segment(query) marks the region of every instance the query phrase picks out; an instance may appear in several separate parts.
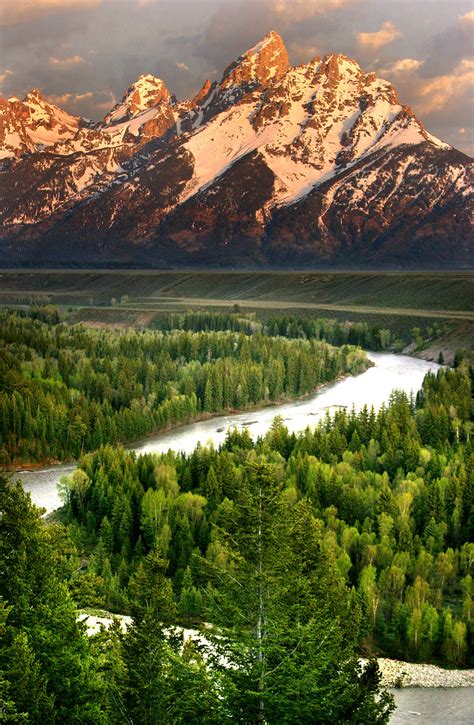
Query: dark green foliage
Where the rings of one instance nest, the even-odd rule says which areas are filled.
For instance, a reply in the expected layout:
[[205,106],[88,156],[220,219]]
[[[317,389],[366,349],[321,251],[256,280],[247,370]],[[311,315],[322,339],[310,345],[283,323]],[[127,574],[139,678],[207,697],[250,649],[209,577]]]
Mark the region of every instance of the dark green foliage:
[[239,313],[232,314],[200,311],[181,314],[161,314],[154,317],[150,325],[151,329],[158,329],[163,331],[184,330],[197,332],[222,331],[230,331],[253,335],[280,336],[292,339],[323,340],[333,345],[341,346],[345,344],[356,345],[376,351],[389,349],[394,340],[390,331],[376,324],[369,325],[365,322],[355,322],[349,321],[341,322],[331,319],[274,314],[267,319],[263,313],[259,320],[251,313],[245,316]]
[[1,517],[0,558],[3,563],[0,587],[0,597],[6,606],[2,611],[2,643],[0,651],[0,663],[4,679],[8,684],[8,698],[13,702],[18,713],[27,713],[30,723],[106,723],[106,718],[101,703],[101,685],[92,648],[76,619],[76,609],[63,580],[64,568],[56,553],[57,538],[54,533],[42,525],[39,513],[19,484],[12,485],[4,477],[0,478]]
[[189,642],[183,646],[183,636],[172,627],[177,616],[170,581],[166,576],[166,564],[157,551],[152,551],[145,559],[133,579],[130,586],[132,603],[133,623],[124,639],[122,650],[124,673],[121,691],[121,712],[126,713],[128,721],[145,725],[158,725],[165,723],[218,723],[223,709],[223,698],[219,694],[216,681],[206,667],[197,649]]
[[[118,583],[97,588],[97,597],[105,597],[107,607],[116,608],[119,590],[126,607],[127,581],[145,554],[158,546],[166,560],[179,615],[186,622],[213,617],[208,613],[208,583],[217,584],[196,563],[203,557],[220,565],[225,559],[225,544],[215,532],[227,530],[227,536],[243,535],[244,525],[253,527],[256,510],[251,496],[248,502],[242,498],[248,493],[255,457],[265,455],[269,461],[272,484],[282,491],[280,503],[288,517],[298,501],[306,499],[320,531],[321,546],[347,585],[357,588],[366,617],[365,647],[398,657],[468,662],[472,632],[472,570],[474,558],[473,537],[473,472],[470,425],[471,387],[469,373],[464,367],[455,372],[448,370],[426,377],[417,406],[403,394],[394,394],[389,405],[376,413],[363,408],[360,413],[342,411],[301,435],[290,434],[278,419],[264,438],[254,444],[247,431],[231,431],[219,450],[197,447],[191,455],[142,456],[106,448],[82,458],[81,469],[89,484],[77,486],[72,478],[68,509],[95,550],[89,565],[99,580]],[[277,525],[273,522],[266,542],[284,544]],[[446,612],[451,612],[452,621],[444,625]],[[238,591],[230,601],[237,606]]]
[[319,340],[319,335],[309,335],[308,339],[289,339],[271,336],[260,330],[195,332],[184,330],[157,332],[98,330],[60,324],[49,314],[40,319],[34,310],[30,316],[5,312],[0,313],[0,339],[3,343],[0,353],[0,463],[75,458],[106,443],[124,442],[142,437],[163,428],[188,421],[202,414],[210,414],[306,394],[342,373],[355,374],[365,369],[369,363],[363,351],[346,345],[337,349]]

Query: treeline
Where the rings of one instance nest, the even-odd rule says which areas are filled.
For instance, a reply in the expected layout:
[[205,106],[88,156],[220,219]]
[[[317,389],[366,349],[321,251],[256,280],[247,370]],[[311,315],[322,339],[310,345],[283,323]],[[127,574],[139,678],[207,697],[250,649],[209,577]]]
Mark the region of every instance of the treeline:
[[281,336],[291,339],[323,340],[332,345],[339,346],[347,344],[354,345],[375,351],[388,350],[400,343],[390,330],[376,324],[369,325],[365,322],[346,321],[342,322],[332,319],[273,314],[271,317],[259,319],[252,313],[245,315],[237,311],[230,313],[203,312],[196,312],[160,314],[154,317],[150,324],[152,328],[167,331],[178,329],[198,332],[205,331],[225,331],[242,332],[247,335],[256,334],[271,336]]
[[290,339],[255,333],[224,331],[195,332],[184,330],[159,331],[108,330],[62,325],[53,308],[26,314],[1,312],[0,320],[0,464],[76,458],[107,443],[131,441],[172,425],[189,421],[198,416],[301,396],[342,374],[357,374],[369,365],[362,350],[347,345],[337,348],[316,339]]
[[230,565],[219,531],[239,515],[242,495],[256,462],[265,460],[270,467],[269,479],[281,486],[281,498],[287,520],[304,501],[315,521],[321,549],[366,611],[366,630],[361,642],[365,648],[399,658],[467,665],[473,652],[472,578],[474,562],[474,465],[471,442],[472,410],[472,372],[463,367],[427,375],[417,401],[398,393],[377,413],[366,408],[359,413],[342,411],[301,434],[290,434],[278,420],[264,438],[254,443],[247,431],[232,431],[219,449],[199,447],[190,455],[141,456],[108,447],[82,458],[80,467],[63,486],[73,536],[81,550],[89,552],[87,567],[70,579],[75,599],[83,606],[100,605],[122,613],[129,610],[130,584],[148,553],[158,550],[167,563],[167,576],[172,585],[175,604],[182,621],[213,621],[210,592],[217,583],[208,573]]

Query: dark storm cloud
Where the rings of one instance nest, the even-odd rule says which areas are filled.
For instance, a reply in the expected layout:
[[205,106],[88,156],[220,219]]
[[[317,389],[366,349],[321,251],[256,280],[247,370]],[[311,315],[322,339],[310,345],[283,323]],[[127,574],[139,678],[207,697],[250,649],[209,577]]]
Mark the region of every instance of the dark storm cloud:
[[[300,63],[329,52],[341,52],[357,59],[366,70],[375,70],[393,82],[402,101],[410,104],[432,132],[469,151],[472,104],[469,100],[474,19],[470,0],[44,0],[17,0],[3,18],[0,69],[3,95],[22,95],[31,87],[38,87],[48,96],[63,100],[68,111],[99,119],[138,75],[147,71],[163,78],[169,89],[180,98],[194,94],[206,78],[216,79],[230,62],[272,29],[278,31],[285,40],[292,63]],[[454,77],[462,78],[457,88]]]

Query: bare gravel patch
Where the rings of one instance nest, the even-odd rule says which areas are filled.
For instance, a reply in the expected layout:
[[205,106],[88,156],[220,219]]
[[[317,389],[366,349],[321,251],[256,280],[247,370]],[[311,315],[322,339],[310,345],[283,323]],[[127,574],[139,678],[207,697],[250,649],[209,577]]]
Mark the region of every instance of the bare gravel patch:
[[377,658],[382,677],[382,685],[386,687],[441,687],[445,688],[452,687],[474,687],[474,670],[451,670],[442,668],[435,665],[427,664],[410,663],[386,658]]

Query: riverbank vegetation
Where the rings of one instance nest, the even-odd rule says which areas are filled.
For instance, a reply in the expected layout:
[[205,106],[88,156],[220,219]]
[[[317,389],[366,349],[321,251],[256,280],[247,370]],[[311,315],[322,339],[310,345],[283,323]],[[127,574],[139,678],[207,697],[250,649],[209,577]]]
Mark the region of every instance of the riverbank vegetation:
[[[307,329],[303,335],[291,330],[253,328],[251,321],[236,322],[231,315],[213,330],[205,318],[190,327],[158,330],[100,330],[62,324],[56,308],[34,308],[28,312],[0,312],[0,464],[28,463],[37,461],[73,459],[106,443],[128,442],[165,428],[204,416],[295,398],[312,392],[320,385],[334,380],[341,375],[360,373],[370,364],[363,350],[346,344],[350,335],[339,335],[330,327]],[[324,342],[330,336],[339,347]]]
[[[190,454],[140,455],[126,451],[117,443],[195,416],[305,394],[319,384],[365,368],[368,359],[354,344],[389,346],[391,341],[368,327],[276,315],[266,323],[240,314],[161,316],[152,331],[99,329],[65,325],[55,307],[1,314],[0,411],[3,461],[80,457],[78,468],[60,483],[64,507],[56,521],[45,522],[21,488],[1,478],[0,558],[4,563],[0,579],[0,709],[2,721],[42,723],[228,723],[388,722],[392,698],[380,692],[380,676],[373,660],[364,670],[357,656],[380,654],[406,660],[435,662],[451,667],[473,665],[474,461],[472,450],[472,368],[459,354],[455,368],[428,374],[416,398],[395,391],[382,409],[341,410],[300,434],[290,434],[278,418],[266,435],[253,442],[248,431],[231,430],[219,448],[199,446]],[[126,634],[117,626],[88,639],[76,618],[78,607],[103,608],[133,617]],[[202,629],[206,642],[184,642],[178,624]]]
[[148,553],[158,548],[167,561],[167,573],[181,618],[190,622],[210,619],[209,596],[215,581],[202,566],[232,568],[219,532],[230,521],[235,522],[243,505],[241,496],[256,464],[265,465],[269,481],[277,481],[287,516],[304,501],[314,519],[321,546],[368,614],[362,647],[394,657],[422,661],[433,660],[452,665],[468,664],[472,641],[472,570],[474,559],[473,462],[471,448],[471,377],[466,367],[427,375],[417,400],[408,400],[404,394],[394,394],[389,405],[377,414],[364,408],[359,414],[342,411],[301,435],[290,434],[278,420],[264,438],[254,443],[247,432],[233,431],[219,449],[198,447],[191,455],[140,456],[107,447],[83,458],[79,469],[64,483],[68,514],[76,544],[89,555],[87,567],[70,583],[81,606],[99,605],[120,612],[128,612],[128,585]]
[[[229,509],[214,528],[217,557],[195,557],[208,581],[208,607],[218,631],[206,629],[206,645],[183,639],[183,632],[173,626],[184,603],[177,601],[168,572],[169,563],[157,546],[141,557],[127,586],[127,603],[134,620],[125,635],[118,626],[89,639],[79,623],[71,592],[79,558],[64,527],[44,524],[19,483],[13,486],[0,476],[2,576],[0,580],[1,611],[0,678],[0,705],[2,722],[102,724],[139,723],[144,725],[183,724],[260,723],[361,722],[375,725],[387,723],[394,702],[379,686],[380,676],[375,661],[362,667],[355,652],[363,609],[346,585],[335,563],[321,545],[319,526],[305,501],[288,508],[282,479],[275,479],[272,463],[255,459],[233,503],[240,509],[234,517]],[[79,492],[73,485],[72,500]],[[94,590],[98,581],[88,583]]]

